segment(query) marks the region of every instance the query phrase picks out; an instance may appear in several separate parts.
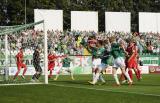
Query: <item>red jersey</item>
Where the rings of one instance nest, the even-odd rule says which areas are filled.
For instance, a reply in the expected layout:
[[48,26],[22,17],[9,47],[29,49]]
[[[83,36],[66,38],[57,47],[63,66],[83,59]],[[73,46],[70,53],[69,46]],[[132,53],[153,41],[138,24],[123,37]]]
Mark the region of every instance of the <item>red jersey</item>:
[[135,59],[137,56],[138,51],[136,46],[128,46],[126,50],[130,58],[131,55],[132,57],[132,53],[134,55],[132,59]]
[[16,56],[17,62],[18,63],[23,63],[23,52],[20,51]]
[[55,59],[57,58],[55,55],[51,54],[48,55],[48,60],[50,64],[53,63],[55,63]]

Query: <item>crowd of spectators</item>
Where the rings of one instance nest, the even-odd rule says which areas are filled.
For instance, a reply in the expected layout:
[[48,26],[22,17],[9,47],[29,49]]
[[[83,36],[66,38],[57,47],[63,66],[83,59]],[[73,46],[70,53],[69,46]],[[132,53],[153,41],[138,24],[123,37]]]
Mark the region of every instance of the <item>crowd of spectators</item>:
[[[117,42],[120,40],[122,40],[127,46],[127,44],[132,38],[136,43],[140,54],[158,54],[160,51],[160,34],[158,33],[136,33],[138,32],[133,33],[115,32],[98,32],[98,33],[91,31],[90,32],[84,31],[63,31],[65,32],[59,31],[49,31],[47,32],[48,36],[48,49],[52,49],[53,50],[57,53],[61,54],[78,55],[87,55],[89,54],[86,49],[86,48],[84,47],[88,45],[88,40],[92,38],[96,39],[97,40],[103,41],[104,48],[105,46],[107,49],[110,43],[108,39],[112,37],[116,38]],[[30,29],[29,31],[28,29],[22,32],[18,32],[13,34],[9,34],[8,37],[9,49],[12,50],[16,50],[20,47],[24,47],[26,49],[33,50],[35,46],[45,47],[44,46],[43,44],[44,40],[43,31],[37,31]],[[0,39],[0,47],[2,51],[3,51],[5,47],[4,44],[4,35],[2,36],[1,34]]]

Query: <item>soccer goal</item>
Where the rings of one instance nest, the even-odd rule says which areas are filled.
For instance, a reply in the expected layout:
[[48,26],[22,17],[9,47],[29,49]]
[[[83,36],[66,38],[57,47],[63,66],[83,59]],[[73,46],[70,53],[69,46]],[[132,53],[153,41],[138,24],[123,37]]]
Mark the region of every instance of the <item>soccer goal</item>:
[[[7,85],[12,84],[26,84],[43,83],[48,84],[48,65],[47,54],[48,56],[47,49],[47,32],[45,28],[44,20],[38,22],[24,25],[13,26],[13,29],[12,27],[8,28],[7,29],[3,28],[0,33],[0,81],[0,85],[7,84]],[[34,25],[43,25],[43,29],[41,30],[34,30]]]

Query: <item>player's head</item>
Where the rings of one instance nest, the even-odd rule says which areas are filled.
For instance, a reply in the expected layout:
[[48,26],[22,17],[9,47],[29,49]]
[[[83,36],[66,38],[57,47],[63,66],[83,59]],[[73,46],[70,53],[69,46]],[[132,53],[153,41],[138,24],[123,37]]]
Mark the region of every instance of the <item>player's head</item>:
[[98,40],[97,45],[97,47],[99,47],[103,46],[103,41],[102,40]]
[[55,51],[52,49],[50,49],[50,54],[55,54]]
[[109,41],[111,42],[109,43],[114,43],[116,41],[116,37],[115,36],[111,36],[113,37],[110,37]]
[[135,44],[135,42],[132,38],[129,42],[129,43],[130,46],[134,46]]
[[40,52],[41,50],[39,46],[36,46],[35,49],[36,51]]

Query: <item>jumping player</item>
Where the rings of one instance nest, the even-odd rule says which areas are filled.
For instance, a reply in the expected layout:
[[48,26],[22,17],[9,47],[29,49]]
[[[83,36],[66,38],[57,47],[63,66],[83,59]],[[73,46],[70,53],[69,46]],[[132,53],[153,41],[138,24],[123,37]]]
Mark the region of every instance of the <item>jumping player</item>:
[[101,80],[104,85],[105,81],[102,75],[103,70],[102,69],[101,67],[100,69],[101,61],[101,55],[102,57],[104,50],[105,52],[105,49],[103,45],[102,41],[98,41],[96,47],[92,48],[92,52],[93,64],[93,71],[94,69],[93,74],[93,79],[90,83],[90,80],[89,83],[95,85],[99,79]]
[[122,72],[125,76],[129,82],[129,85],[133,84],[132,83],[132,81],[129,76],[128,72],[125,71],[125,64],[124,60],[122,56],[122,54],[124,51],[120,44],[117,43],[114,37],[112,37],[110,41],[111,43],[111,55],[112,55],[114,59],[113,64],[113,69],[112,70],[114,71],[112,71],[114,79],[115,79],[117,87],[118,86],[120,86],[120,84],[117,74],[117,69],[120,68]]
[[22,47],[16,56],[16,62],[18,70],[15,75],[13,79],[15,80],[19,73],[22,67],[23,69],[24,67],[23,73],[21,77],[24,79],[25,79],[24,75],[25,75],[27,69],[26,64],[23,63],[23,49]]

